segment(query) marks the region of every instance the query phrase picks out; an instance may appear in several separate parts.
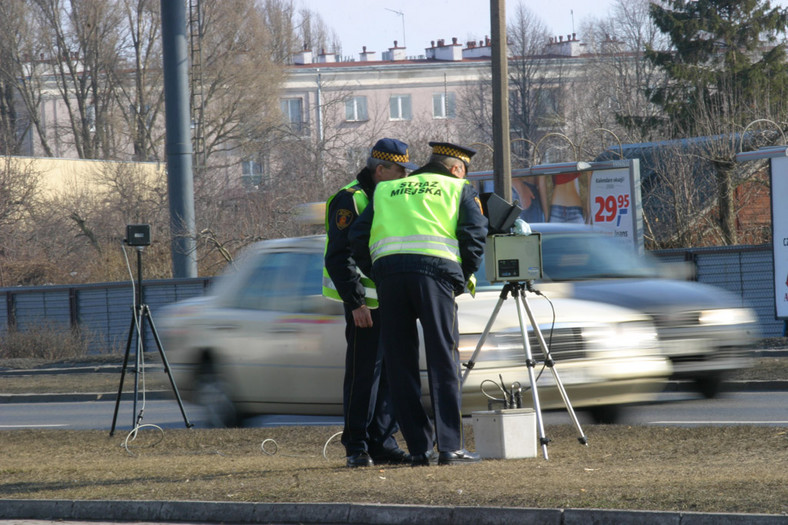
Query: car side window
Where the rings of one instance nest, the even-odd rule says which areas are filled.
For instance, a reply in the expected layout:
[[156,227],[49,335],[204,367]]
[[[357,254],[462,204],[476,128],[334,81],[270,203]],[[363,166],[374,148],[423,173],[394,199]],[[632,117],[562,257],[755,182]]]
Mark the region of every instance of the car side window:
[[322,283],[323,261],[322,253],[313,253],[307,254],[307,259],[306,270],[299,294],[305,296],[309,296],[322,295]]
[[236,295],[233,306],[239,308],[294,312],[300,309],[309,286],[307,279],[312,278],[314,261],[316,254],[293,252],[272,252],[261,256]]

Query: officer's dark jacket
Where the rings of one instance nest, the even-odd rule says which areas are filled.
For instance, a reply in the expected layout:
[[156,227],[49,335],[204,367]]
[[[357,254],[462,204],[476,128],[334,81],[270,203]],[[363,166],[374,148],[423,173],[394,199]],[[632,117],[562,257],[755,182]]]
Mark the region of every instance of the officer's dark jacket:
[[[325,266],[342,300],[353,310],[365,304],[365,292],[355,268],[355,262],[352,255],[348,239],[348,234],[350,227],[358,217],[351,190],[340,190],[332,200],[327,211],[328,222],[327,245],[325,256]],[[365,167],[356,177],[361,187],[365,191],[371,202],[374,189],[373,173]],[[338,220],[338,214],[343,219]]]
[[[462,262],[461,265],[449,259],[419,254],[395,254],[382,257],[372,264],[369,248],[370,231],[374,214],[373,200],[350,228],[349,239],[354,258],[360,269],[374,280],[382,276],[397,273],[420,273],[447,280],[452,284],[457,295],[462,293],[469,278],[481,266],[484,250],[488,222],[481,210],[476,189],[470,184],[463,186],[459,208],[459,218],[457,228],[457,234]],[[429,163],[410,174],[433,173],[454,177],[442,164]]]

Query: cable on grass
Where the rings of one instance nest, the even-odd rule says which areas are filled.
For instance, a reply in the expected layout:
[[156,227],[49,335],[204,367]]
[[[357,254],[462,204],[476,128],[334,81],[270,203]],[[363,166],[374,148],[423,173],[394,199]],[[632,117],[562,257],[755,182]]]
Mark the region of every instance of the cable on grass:
[[[266,455],[272,456],[278,454],[279,446],[275,440],[271,438],[266,438],[261,443],[261,450]],[[331,461],[327,454],[328,447],[332,440],[341,435],[343,431],[340,431],[330,436],[323,446],[322,455],[326,461]],[[311,455],[303,455],[279,454],[284,457],[318,457]]]
[[146,448],[151,448],[156,446],[162,441],[164,436],[163,429],[157,425],[153,424],[145,424],[141,425],[138,425],[133,428],[126,437],[122,446],[123,446],[127,453],[132,456],[137,456],[131,449],[130,444],[135,441],[140,430],[146,428],[150,428],[158,430],[158,439],[154,442],[146,446]]

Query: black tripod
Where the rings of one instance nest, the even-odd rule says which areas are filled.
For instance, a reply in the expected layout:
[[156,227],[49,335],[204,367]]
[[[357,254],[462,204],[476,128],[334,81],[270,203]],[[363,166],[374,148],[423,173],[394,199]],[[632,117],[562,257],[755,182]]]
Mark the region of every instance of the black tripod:
[[463,384],[475,365],[475,360],[483,345],[505,300],[510,292],[514,298],[517,308],[520,328],[526,361],[539,435],[539,440],[543,453],[544,458],[548,459],[547,445],[550,441],[545,435],[544,427],[534,371],[536,363],[533,358],[528,334],[525,326],[524,309],[537,336],[539,344],[545,357],[545,365],[550,368],[559,391],[568,412],[579,434],[578,440],[582,445],[587,445],[587,438],[583,433],[568,396],[555,368],[553,360],[540,328],[533,315],[525,294],[525,290],[537,293],[532,287],[532,281],[526,281],[525,284],[521,282],[508,282],[504,285],[495,308],[469,361],[463,364],[466,368],[462,380]]
[[180,408],[186,427],[190,429],[193,425],[187,418],[182,401],[170,369],[161,341],[157,332],[148,305],[142,303],[142,256],[143,246],[135,246],[137,251],[137,270],[138,282],[134,300],[133,312],[125,351],[120,380],[111,429],[110,436],[114,435],[120,401],[122,394],[124,381],[129,359],[132,340],[135,332],[137,336],[136,356],[134,371],[135,376],[133,406],[133,415],[138,414],[133,418],[132,426],[136,427],[142,421],[144,408],[137,413],[137,406],[139,387],[139,377],[143,367],[144,337],[144,329],[146,319],[149,324],[165,370]]

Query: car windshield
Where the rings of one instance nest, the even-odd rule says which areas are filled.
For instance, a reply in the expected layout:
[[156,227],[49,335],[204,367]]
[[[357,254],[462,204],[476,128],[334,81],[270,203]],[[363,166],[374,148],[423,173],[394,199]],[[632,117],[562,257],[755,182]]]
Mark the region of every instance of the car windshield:
[[652,277],[658,274],[657,264],[646,256],[638,255],[631,245],[622,242],[611,236],[584,233],[566,233],[562,234],[543,235],[542,242],[543,270],[546,280],[559,281],[585,279],[607,278]]
[[[565,233],[542,233],[542,242],[543,281],[565,281],[606,278],[633,278],[654,277],[659,275],[658,263],[649,256],[641,256],[629,245],[611,236],[578,232],[567,232]],[[486,279],[484,266],[477,273],[477,285],[482,286],[491,284]]]

